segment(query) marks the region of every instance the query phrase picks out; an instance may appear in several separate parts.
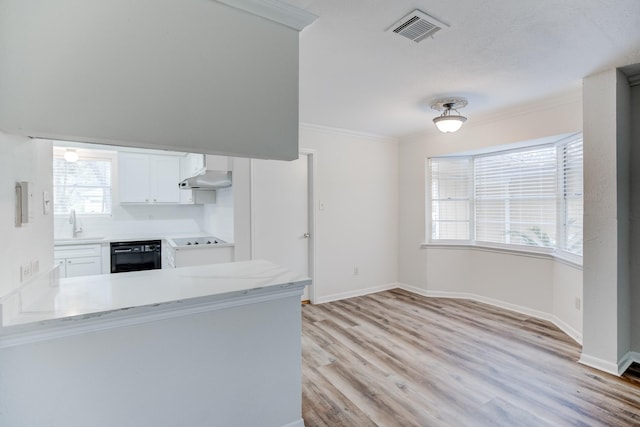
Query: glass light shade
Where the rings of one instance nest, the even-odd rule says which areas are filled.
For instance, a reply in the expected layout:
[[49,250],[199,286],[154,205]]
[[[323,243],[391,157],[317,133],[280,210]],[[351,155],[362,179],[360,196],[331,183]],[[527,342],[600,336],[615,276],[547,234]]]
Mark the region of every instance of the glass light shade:
[[78,154],[75,149],[67,149],[64,154],[64,159],[68,162],[76,162],[79,158]]
[[458,131],[462,127],[463,123],[467,120],[466,117],[458,115],[449,115],[445,116],[440,116],[433,119],[433,121],[438,129],[439,130],[444,133],[450,133]]

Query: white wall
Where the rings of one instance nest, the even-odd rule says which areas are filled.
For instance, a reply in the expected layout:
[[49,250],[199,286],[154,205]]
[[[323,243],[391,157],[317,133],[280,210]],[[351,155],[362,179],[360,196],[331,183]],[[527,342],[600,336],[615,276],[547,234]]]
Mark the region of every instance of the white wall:
[[0,27],[3,31],[0,40],[0,129],[15,134],[70,140],[198,152],[287,159],[295,158],[298,150],[298,31],[215,1],[187,0],[111,0],[72,0],[42,1],[3,0],[0,4]]
[[622,358],[630,349],[629,230],[629,166],[630,146],[629,133],[630,91],[626,77],[618,70],[612,69],[584,79],[584,233],[584,346],[581,360],[585,363],[616,374]]
[[[315,206],[317,263],[314,278],[316,303],[362,294],[376,290],[394,287],[397,280],[398,175],[397,144],[394,140],[339,130],[306,125],[302,125],[300,131],[300,148],[314,150],[317,161],[316,186],[320,206]],[[239,171],[236,161],[234,165],[235,233],[236,258],[250,252],[250,241],[247,237],[251,226],[250,219],[245,215],[250,211],[251,189],[245,184],[250,170]],[[354,276],[354,267],[358,267],[358,274]]]
[[[53,267],[53,239],[52,214],[43,215],[43,192],[47,190],[52,198],[52,153],[51,144],[46,142],[35,142],[27,138],[0,132],[0,234],[4,240],[0,248],[0,297],[20,286],[19,266],[32,261],[38,261],[40,273],[44,273]],[[16,181],[31,181],[34,185],[34,203],[33,210],[35,217],[34,222],[22,227],[15,227],[15,185]]]
[[233,187],[221,189],[216,190],[216,203],[204,205],[204,213],[203,230],[227,242],[234,242],[234,206]]
[[[576,91],[510,110],[494,117],[471,118],[460,131],[454,134],[442,134],[431,128],[423,134],[407,136],[401,140],[399,156],[399,274],[399,281],[418,292],[434,295],[466,295],[553,320],[578,340],[582,331],[581,312],[575,309],[575,297],[582,298],[581,269],[564,265],[556,267],[557,261],[467,248],[458,249],[433,247],[421,248],[426,239],[425,197],[425,175],[426,159],[433,156],[463,152],[579,131],[582,129],[582,108],[580,92]],[[570,307],[564,305],[570,301]]]
[[[316,186],[319,204],[316,208],[317,263],[314,281],[316,288],[316,303],[361,294],[369,290],[387,287],[397,282],[398,272],[398,146],[396,141],[359,134],[303,125],[300,130],[300,147],[316,151],[317,165],[317,179]],[[354,267],[358,267],[358,275],[354,275]]]
[[[559,262],[554,262],[552,282],[553,284],[553,308],[552,312],[554,317],[552,320],[566,332],[579,342],[583,342],[583,312],[582,308],[584,299],[583,294],[583,271],[572,266]],[[579,305],[581,309],[576,308],[576,298],[580,299]]]

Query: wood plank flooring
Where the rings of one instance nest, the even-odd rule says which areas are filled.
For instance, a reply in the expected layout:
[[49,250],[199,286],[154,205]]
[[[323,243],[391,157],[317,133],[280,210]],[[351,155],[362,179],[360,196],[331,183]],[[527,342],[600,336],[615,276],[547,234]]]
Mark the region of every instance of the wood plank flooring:
[[403,290],[392,290],[361,297],[317,305],[306,305],[302,307],[303,391],[303,416],[306,427],[323,426],[608,426],[640,426],[640,370],[634,365],[628,377],[618,378],[578,364],[581,347],[550,323],[474,301],[423,297]]

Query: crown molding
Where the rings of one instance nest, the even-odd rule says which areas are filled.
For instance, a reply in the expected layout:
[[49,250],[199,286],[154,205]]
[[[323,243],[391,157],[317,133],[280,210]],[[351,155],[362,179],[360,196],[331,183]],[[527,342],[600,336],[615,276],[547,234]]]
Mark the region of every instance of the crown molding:
[[348,136],[372,139],[379,142],[392,143],[399,143],[399,138],[380,135],[356,131],[322,125],[318,125],[309,123],[300,123],[299,126],[300,130],[306,130],[325,133],[343,136]]
[[296,30],[301,31],[307,26],[314,22],[319,17],[307,11],[282,2],[278,0],[215,0],[218,2],[237,9],[242,10]]

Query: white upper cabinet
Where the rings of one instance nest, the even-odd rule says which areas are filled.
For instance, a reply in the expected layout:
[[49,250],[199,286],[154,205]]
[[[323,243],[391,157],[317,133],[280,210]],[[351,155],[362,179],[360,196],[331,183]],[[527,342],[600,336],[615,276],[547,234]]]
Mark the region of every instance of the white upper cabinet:
[[205,154],[188,153],[185,158],[183,162],[184,166],[181,174],[183,179],[189,178],[201,174],[205,169]]
[[148,155],[133,153],[119,153],[118,158],[119,198],[121,203],[148,203],[151,191],[150,188],[150,163]]
[[155,155],[136,153],[121,152],[118,156],[119,196],[120,203],[152,203],[163,204],[180,203],[180,191],[178,185],[180,178],[180,158],[175,156]]
[[291,160],[298,157],[298,71],[299,31],[314,19],[305,11],[280,2],[233,1],[171,0],[65,0],[30,2],[22,0],[3,0],[0,17],[2,31],[0,73],[0,130],[18,135],[187,152]]
[[179,189],[180,165],[179,158],[170,156],[150,156],[151,162],[151,178],[150,187],[153,200],[154,203],[180,203]]

